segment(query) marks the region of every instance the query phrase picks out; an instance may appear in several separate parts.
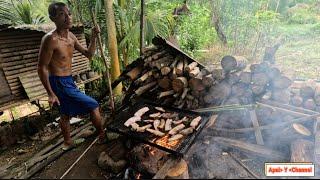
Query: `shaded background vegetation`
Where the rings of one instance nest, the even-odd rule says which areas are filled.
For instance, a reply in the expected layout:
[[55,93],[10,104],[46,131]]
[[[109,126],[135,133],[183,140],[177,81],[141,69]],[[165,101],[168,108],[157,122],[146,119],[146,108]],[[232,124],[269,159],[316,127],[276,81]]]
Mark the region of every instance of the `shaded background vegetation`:
[[[183,4],[182,0],[163,1],[155,0],[146,0],[146,13],[145,32],[146,46],[150,45],[153,37],[159,35],[176,40],[180,48],[199,60],[209,64],[218,64],[222,55],[229,54],[245,55],[252,62],[261,60],[265,47],[272,45],[281,37],[285,43],[281,46],[277,55],[278,65],[291,76],[306,78],[318,78],[317,67],[319,59],[319,46],[317,42],[320,31],[320,2],[316,0],[204,0],[188,0],[187,2],[190,12],[173,18],[173,10]],[[113,6],[116,27],[119,59],[122,69],[129,63],[137,58],[139,54],[139,26],[140,0],[115,0]],[[52,0],[0,0],[0,22],[14,25],[27,24],[38,24],[50,22],[47,15],[47,8]],[[69,5],[73,13],[74,22],[84,24],[89,35],[91,20],[89,8],[94,8],[97,13],[98,21],[102,29],[103,42],[106,46],[108,40],[104,4],[104,0],[61,0]],[[222,43],[215,28],[213,18],[218,17],[221,29],[226,37],[226,44]],[[96,56],[91,66],[97,71],[104,71],[105,69],[100,58]],[[309,63],[315,65],[310,68]]]

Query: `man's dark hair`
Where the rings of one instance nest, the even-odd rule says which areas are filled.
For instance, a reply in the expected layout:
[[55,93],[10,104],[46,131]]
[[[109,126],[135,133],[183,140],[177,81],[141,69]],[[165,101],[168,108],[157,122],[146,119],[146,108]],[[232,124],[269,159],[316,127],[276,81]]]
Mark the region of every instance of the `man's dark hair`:
[[65,3],[61,2],[54,2],[50,4],[48,8],[49,17],[52,18],[56,16],[57,14],[57,10],[60,8],[66,7],[67,5]]

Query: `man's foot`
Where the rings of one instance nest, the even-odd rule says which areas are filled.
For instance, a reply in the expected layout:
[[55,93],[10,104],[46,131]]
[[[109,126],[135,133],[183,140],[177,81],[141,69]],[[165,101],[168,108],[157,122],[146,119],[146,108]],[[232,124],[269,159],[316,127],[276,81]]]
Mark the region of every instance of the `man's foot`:
[[74,140],[70,143],[63,143],[62,148],[62,149],[66,151],[71,149],[77,146],[85,141],[85,139],[84,138],[81,138]]
[[106,144],[107,143],[107,139],[104,133],[102,134],[104,135],[99,135],[99,138],[97,142],[99,144]]

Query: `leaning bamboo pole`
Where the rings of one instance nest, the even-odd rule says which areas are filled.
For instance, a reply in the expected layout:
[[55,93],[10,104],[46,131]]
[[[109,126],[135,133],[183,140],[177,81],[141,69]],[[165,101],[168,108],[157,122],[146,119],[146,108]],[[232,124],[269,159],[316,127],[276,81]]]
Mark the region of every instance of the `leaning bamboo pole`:
[[[103,59],[106,69],[106,73],[108,84],[109,92],[110,104],[112,112],[113,113],[115,108],[114,103],[113,94],[111,85],[111,81],[109,71],[109,67],[106,57],[105,57],[102,43],[100,33],[99,33],[97,37],[99,48],[101,54],[101,58]],[[93,11],[91,9],[91,12],[92,20],[95,26],[97,26],[98,25],[95,18]]]

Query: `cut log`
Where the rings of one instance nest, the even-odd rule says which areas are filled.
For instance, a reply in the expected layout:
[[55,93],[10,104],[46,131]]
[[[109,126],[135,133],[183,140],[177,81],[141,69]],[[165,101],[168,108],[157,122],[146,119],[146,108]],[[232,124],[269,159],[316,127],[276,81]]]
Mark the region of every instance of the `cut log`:
[[240,79],[239,75],[236,73],[230,73],[226,75],[225,80],[225,81],[232,86],[234,84],[238,83]]
[[182,92],[184,88],[188,87],[188,83],[187,78],[183,77],[179,77],[175,79],[172,82],[172,89],[176,92]]
[[224,82],[217,84],[211,87],[208,95],[204,96],[204,99],[205,103],[211,104],[211,103],[216,105],[221,104],[222,101],[228,97],[231,93],[231,86],[227,83]]
[[205,87],[209,87],[213,86],[215,82],[213,77],[212,74],[209,74],[202,77],[202,82]]
[[253,73],[252,76],[252,82],[254,85],[261,86],[265,86],[269,83],[269,79],[266,73]]
[[259,64],[252,64],[250,67],[251,72],[254,73],[263,73],[267,72],[269,68],[269,64],[265,62],[263,62]]
[[181,75],[183,74],[183,60],[179,60],[181,61],[178,61],[176,69],[176,74],[180,76]]
[[303,102],[303,107],[310,110],[315,110],[316,108],[316,104],[314,100],[312,99],[308,99]]
[[277,160],[277,161],[286,159],[286,155],[284,153],[270,149],[264,146],[253,144],[248,143],[246,142],[233,139],[226,138],[220,137],[214,137],[213,139],[216,143],[224,145],[230,147],[236,148],[243,151],[250,153],[252,153],[261,157],[267,158],[273,160]]
[[293,106],[297,106],[298,107],[302,106],[303,102],[303,98],[299,96],[296,95],[291,98],[291,103]]
[[185,99],[186,96],[189,90],[189,88],[184,88],[183,93],[182,92],[181,98],[182,100]]
[[292,83],[292,81],[287,77],[285,76],[281,76],[277,78],[272,81],[272,84],[273,88],[281,89],[285,89],[289,87]]
[[272,100],[285,104],[289,104],[290,102],[290,91],[287,89],[280,90],[274,89],[276,90],[272,91]]
[[197,62],[193,62],[189,64],[185,69],[187,72],[191,72],[196,66],[197,68],[198,63]]
[[223,70],[224,69],[213,69],[212,74],[212,75],[215,80],[220,81],[224,79],[225,78],[225,74]]
[[251,85],[250,86],[250,87],[252,91],[253,94],[257,96],[261,96],[266,91],[265,86]]
[[177,69],[176,67],[175,67],[171,69],[173,70],[172,71],[170,75],[170,78],[173,79],[177,78],[176,68]]
[[142,67],[139,66],[134,68],[133,69],[125,74],[129,77],[130,77],[131,80],[133,80],[137,79],[142,70]]
[[188,68],[188,64],[189,64],[187,59],[183,58],[183,70],[185,73],[187,66]]
[[189,76],[192,77],[196,77],[200,72],[200,68],[198,67],[193,68],[189,73]]
[[147,84],[143,86],[142,86],[135,91],[135,95],[136,93],[139,97],[141,95],[148,90],[157,84],[157,82],[152,82]]
[[250,84],[251,82],[251,73],[249,72],[241,72],[240,77],[239,75],[240,81],[241,82],[246,84]]
[[246,91],[248,90],[248,85],[244,83],[240,82],[238,83],[237,83],[233,85],[232,86],[231,90],[231,94],[236,97],[244,96]]
[[281,73],[279,69],[275,67],[271,67],[267,70],[266,74],[267,72],[267,76],[268,76],[270,80],[276,79],[276,78],[281,76]]
[[304,162],[312,162],[314,161],[313,154],[313,149],[314,147],[313,142],[303,139],[298,139],[291,143],[291,162],[303,163]]
[[234,70],[238,71],[236,70],[243,70],[246,66],[246,62],[247,62],[246,58],[239,56],[232,56],[226,55],[228,56],[224,56],[221,61],[221,65],[225,72],[229,72]]
[[166,76],[164,77],[163,78],[158,80],[158,85],[165,90],[168,90],[172,88],[172,81]]
[[205,87],[202,82],[202,80],[195,78],[191,78],[188,83],[191,90],[194,91],[201,91],[205,89]]
[[153,175],[155,175],[164,164],[167,156],[167,153],[154,147],[142,144],[139,144],[133,148],[129,153],[129,160],[130,164],[134,165],[135,169],[137,169],[139,172],[146,173]]
[[169,169],[166,177],[168,179],[189,179],[188,166],[185,160],[181,159],[180,162],[178,162]]
[[173,95],[175,92],[174,90],[170,90],[170,91],[161,92],[158,97],[161,98],[167,96]]
[[154,73],[151,71],[147,71],[149,72],[144,73],[141,77],[136,80],[135,83],[138,84],[143,82],[149,78],[147,77],[149,77]]
[[300,96],[304,98],[305,99],[313,98],[315,94],[315,91],[312,87],[308,86],[303,86],[302,88],[301,86],[300,92]]
[[160,70],[162,75],[165,76],[167,75],[171,72],[171,68],[166,66],[165,66],[160,69],[162,70]]

